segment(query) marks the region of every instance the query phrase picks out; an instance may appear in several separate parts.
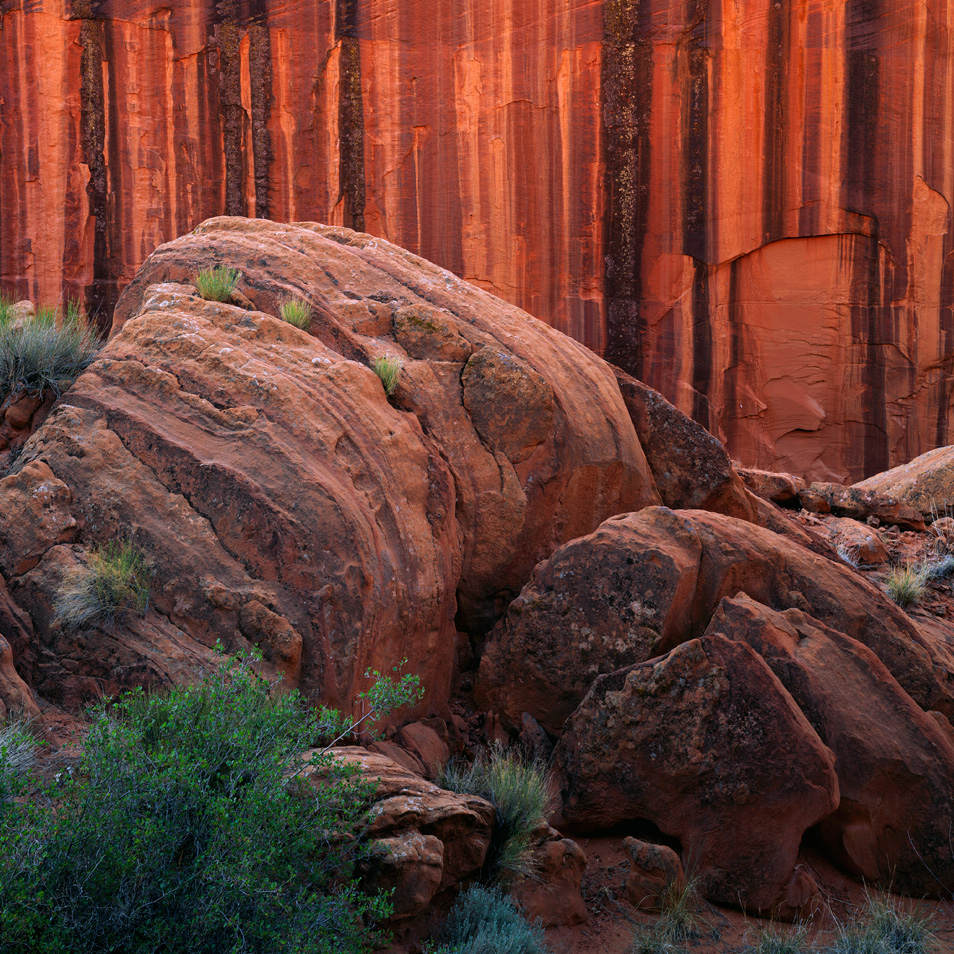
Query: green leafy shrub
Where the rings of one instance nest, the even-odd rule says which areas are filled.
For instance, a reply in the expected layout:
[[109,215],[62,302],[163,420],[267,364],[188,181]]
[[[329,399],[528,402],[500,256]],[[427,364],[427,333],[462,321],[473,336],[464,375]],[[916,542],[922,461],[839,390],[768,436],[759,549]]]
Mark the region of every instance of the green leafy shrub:
[[40,394],[47,389],[59,394],[69,386],[92,362],[102,343],[96,333],[83,320],[75,304],[69,304],[64,315],[53,309],[42,309],[32,318],[17,327],[9,320],[9,306],[2,309],[3,315],[0,325],[0,394],[17,393]]
[[389,355],[375,358],[372,363],[372,368],[382,382],[386,395],[390,397],[394,394],[403,365],[402,360],[396,356]]
[[308,329],[312,320],[312,308],[304,301],[300,299],[289,299],[282,302],[280,309],[280,313],[282,320],[289,323],[298,328],[304,330]]
[[142,615],[148,607],[149,591],[144,559],[141,551],[130,541],[109,543],[92,551],[87,565],[74,567],[67,571],[58,589],[55,601],[56,615],[61,624],[72,628],[83,629],[98,625],[108,626],[121,622],[133,613]]
[[343,740],[361,735],[372,740],[379,736],[375,729],[379,720],[392,712],[413,704],[423,696],[419,675],[401,672],[408,662],[406,658],[391,668],[389,675],[370,669],[364,672],[365,679],[373,680],[371,688],[359,694],[356,703],[363,713],[356,720],[341,714],[338,710],[322,706],[317,710],[315,720],[316,734],[312,744],[323,747],[323,754]]
[[477,795],[491,802],[496,810],[497,820],[487,860],[486,873],[505,883],[521,877],[532,877],[534,873],[531,852],[531,836],[549,817],[550,799],[545,768],[537,762],[527,762],[518,756],[495,748],[488,758],[479,758],[469,767],[451,761],[439,775],[438,784],[454,792]]
[[206,269],[195,274],[193,280],[195,286],[203,299],[211,301],[226,302],[236,288],[241,277],[240,270],[221,266]]
[[853,922],[841,927],[834,942],[824,949],[824,954],[931,954],[936,948],[931,919],[927,916],[903,912],[893,902],[877,900],[869,896],[861,916]]
[[443,943],[434,954],[549,954],[540,925],[526,922],[512,901],[504,896],[499,889],[473,885],[464,890],[459,896],[440,932],[439,938]]
[[370,926],[389,912],[385,897],[363,895],[353,882],[353,866],[366,849],[352,834],[362,826],[369,790],[353,773],[325,757],[318,786],[301,781],[301,753],[315,733],[314,719],[295,693],[282,695],[245,660],[225,662],[198,686],[147,697],[139,690],[97,712],[78,770],[39,792],[39,797],[9,806],[0,816],[0,948],[5,954],[114,952],[118,954],[282,954],[351,954],[368,950],[375,937]]
[[926,587],[924,576],[920,568],[907,565],[894,567],[884,576],[884,584],[887,595],[900,607],[907,608],[917,603],[923,595]]

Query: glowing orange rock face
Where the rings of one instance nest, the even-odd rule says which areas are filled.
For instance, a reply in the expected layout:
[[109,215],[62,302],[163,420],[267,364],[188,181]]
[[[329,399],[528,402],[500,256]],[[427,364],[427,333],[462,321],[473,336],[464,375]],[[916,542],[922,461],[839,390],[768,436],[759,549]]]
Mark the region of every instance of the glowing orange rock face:
[[0,7],[0,279],[7,290],[46,301],[79,294],[107,320],[119,292],[153,248],[220,212],[349,225],[408,247],[566,331],[658,390],[717,434],[744,463],[826,480],[852,481],[949,442],[954,327],[950,201],[954,193],[953,0],[492,0],[233,0],[168,4],[154,0],[6,0]]

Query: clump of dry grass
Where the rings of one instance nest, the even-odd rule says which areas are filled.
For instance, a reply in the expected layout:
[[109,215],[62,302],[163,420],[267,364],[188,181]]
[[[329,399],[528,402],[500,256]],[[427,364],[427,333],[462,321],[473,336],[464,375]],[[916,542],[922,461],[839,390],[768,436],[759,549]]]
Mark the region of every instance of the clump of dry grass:
[[389,355],[375,358],[372,363],[372,368],[380,379],[388,397],[394,394],[403,365],[402,361],[398,356]]
[[307,330],[311,324],[313,312],[311,307],[304,301],[300,299],[288,299],[283,301],[280,307],[280,313],[282,320],[302,330]]
[[142,615],[148,606],[149,593],[143,554],[131,541],[109,543],[92,551],[87,565],[74,567],[66,573],[57,593],[55,604],[57,619],[62,625],[81,630],[97,625],[110,625],[121,621],[134,613]]

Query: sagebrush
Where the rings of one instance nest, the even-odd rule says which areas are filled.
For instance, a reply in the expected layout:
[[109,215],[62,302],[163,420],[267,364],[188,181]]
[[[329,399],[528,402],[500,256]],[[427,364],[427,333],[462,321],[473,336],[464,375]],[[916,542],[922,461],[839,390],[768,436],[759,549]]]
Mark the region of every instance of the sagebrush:
[[512,901],[497,888],[472,885],[461,892],[439,933],[440,945],[433,954],[549,954],[540,924],[528,922],[520,913]]
[[302,781],[300,754],[315,736],[314,717],[295,693],[282,694],[255,671],[250,659],[224,662],[198,686],[152,696],[136,690],[114,705],[106,704],[96,714],[79,767],[47,785],[36,782],[35,797],[6,804],[0,822],[0,949],[6,954],[117,952],[125,954],[354,954],[368,950],[376,938],[372,926],[390,911],[386,897],[361,893],[352,871],[367,849],[354,835],[362,829],[370,792],[354,773],[325,757],[320,782]]
[[36,760],[37,745],[26,724],[17,721],[4,725],[0,724],[0,812],[5,801],[20,792],[25,776],[33,767]]

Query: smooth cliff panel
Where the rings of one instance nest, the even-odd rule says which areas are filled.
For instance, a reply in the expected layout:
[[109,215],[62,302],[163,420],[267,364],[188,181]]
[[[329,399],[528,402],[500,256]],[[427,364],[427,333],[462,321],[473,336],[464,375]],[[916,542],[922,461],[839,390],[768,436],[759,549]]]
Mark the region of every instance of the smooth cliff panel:
[[104,317],[150,250],[219,212],[344,224],[386,237],[434,260],[566,331],[658,389],[722,438],[743,462],[834,479],[858,478],[951,440],[952,294],[950,199],[954,190],[954,56],[949,46],[954,0],[475,0],[92,0],[3,0],[0,4],[0,274],[4,289],[48,301],[79,294]]

